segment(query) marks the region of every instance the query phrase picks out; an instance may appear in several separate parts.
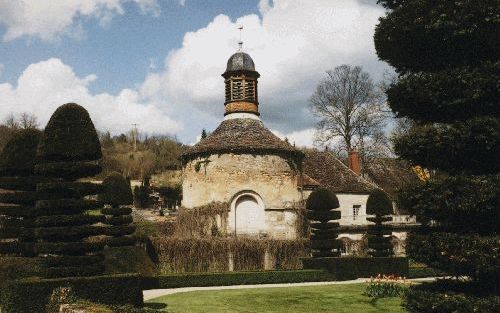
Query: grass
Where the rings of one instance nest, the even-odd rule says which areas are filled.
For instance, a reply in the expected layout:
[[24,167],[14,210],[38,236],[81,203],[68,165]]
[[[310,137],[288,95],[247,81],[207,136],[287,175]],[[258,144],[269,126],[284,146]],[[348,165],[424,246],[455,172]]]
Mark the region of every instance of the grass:
[[401,298],[392,298],[374,299],[362,295],[366,284],[343,284],[341,285],[271,288],[207,291],[200,291],[181,293],[165,296],[148,301],[147,306],[151,308],[163,308],[173,313],[182,313],[186,312],[195,313],[207,312],[220,313],[244,313],[257,312],[280,313],[302,313],[320,312],[353,313],[359,312],[370,313],[402,313]]

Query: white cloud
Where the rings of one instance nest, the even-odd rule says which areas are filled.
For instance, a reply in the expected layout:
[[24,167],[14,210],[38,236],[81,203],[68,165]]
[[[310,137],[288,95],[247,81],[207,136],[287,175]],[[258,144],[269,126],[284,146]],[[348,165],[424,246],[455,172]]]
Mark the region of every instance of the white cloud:
[[[252,14],[232,20],[226,15],[216,16],[207,26],[185,34],[181,48],[169,52],[164,61],[136,88],[123,90],[118,95],[92,94],[87,87],[97,78],[91,75],[82,78],[77,76],[70,67],[55,58],[28,67],[19,79],[17,86],[6,84],[0,85],[0,101],[10,105],[0,107],[0,117],[11,109],[16,112],[34,111],[44,122],[57,106],[67,101],[76,101],[88,107],[98,127],[121,131],[129,129],[131,123],[141,123],[149,132],[166,133],[177,132],[183,142],[193,142],[202,129],[212,130],[223,119],[224,85],[220,74],[224,72],[227,60],[236,50],[239,39],[238,26],[243,25],[244,50],[251,55],[261,76],[259,83],[260,107],[261,116],[265,124],[298,145],[312,146],[314,119],[308,109],[308,100],[325,71],[341,64],[362,65],[365,70],[378,77],[388,68],[386,64],[378,61],[372,39],[377,19],[385,13],[382,8],[366,1],[348,0],[261,0],[259,4],[260,15]],[[78,17],[94,18],[102,22],[123,12],[122,2],[134,1],[145,8],[154,8],[155,0],[79,0],[25,1],[45,8],[47,16],[39,13],[27,13],[11,4],[19,1],[0,0],[0,22],[7,26],[6,40],[27,35],[49,40],[78,25]],[[53,12],[49,7],[58,2],[60,7]],[[51,66],[56,73],[50,74]]]
[[[313,128],[314,120],[307,107],[308,100],[325,71],[341,64],[362,65],[366,71],[380,78],[388,65],[379,61],[375,53],[373,38],[374,29],[379,17],[385,13],[382,7],[354,0],[276,0],[272,1],[260,0],[259,7],[262,18],[254,14],[241,17],[233,21],[226,15],[216,16],[206,27],[185,34],[182,45],[179,49],[170,52],[165,59],[164,69],[148,76],[142,88],[143,92],[152,95],[156,93],[168,98],[174,103],[189,104],[192,108],[221,120],[223,109],[224,85],[220,74],[224,72],[227,59],[236,51],[239,34],[237,27],[243,25],[244,50],[251,55],[261,76],[259,84],[260,108],[263,120],[273,128],[287,133],[300,129]],[[198,112],[193,112],[187,118],[193,117]]]
[[115,15],[120,15],[124,14],[123,3],[131,1],[137,4],[143,13],[151,14],[155,16],[159,15],[160,9],[157,0],[54,0],[47,1],[35,0],[12,1],[14,0],[0,0],[0,25],[2,24],[6,27],[6,31],[3,37],[4,42],[24,36],[33,37],[37,37],[45,41],[49,41],[57,39],[61,36],[79,37],[83,32],[81,22],[81,18],[89,18],[96,19],[102,25],[108,24]]
[[29,65],[19,77],[16,86],[6,83],[0,84],[0,117],[4,118],[12,113],[31,112],[37,116],[41,124],[44,126],[57,107],[68,102],[75,102],[85,107],[89,112],[97,128],[103,130],[108,130],[115,134],[130,131],[133,122],[139,124],[140,132],[174,134],[182,127],[168,116],[166,112],[148,101],[140,91],[132,89],[122,89],[117,96],[106,93],[92,94],[89,90],[88,86],[98,78],[94,74],[83,77],[77,77],[72,68],[55,58]]
[[311,128],[295,131],[285,134],[279,131],[271,129],[274,134],[283,140],[287,139],[289,143],[298,147],[310,147],[308,148],[314,147],[314,137],[315,129]]

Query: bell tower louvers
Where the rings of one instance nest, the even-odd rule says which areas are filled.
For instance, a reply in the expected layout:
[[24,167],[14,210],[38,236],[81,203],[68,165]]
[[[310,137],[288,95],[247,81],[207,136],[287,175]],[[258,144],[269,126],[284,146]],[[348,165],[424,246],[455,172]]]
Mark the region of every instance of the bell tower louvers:
[[249,113],[258,116],[260,115],[258,109],[258,90],[257,85],[260,74],[255,70],[255,66],[253,60],[247,53],[241,52],[237,52],[228,59],[226,71],[222,75],[225,80],[225,114],[226,116],[233,113]]

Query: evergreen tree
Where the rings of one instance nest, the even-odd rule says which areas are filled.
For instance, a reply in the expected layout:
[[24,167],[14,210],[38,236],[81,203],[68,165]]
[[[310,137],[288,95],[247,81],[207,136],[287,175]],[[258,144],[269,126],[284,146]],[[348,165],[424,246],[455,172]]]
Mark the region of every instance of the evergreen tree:
[[433,1],[429,0],[379,0],[389,11],[381,20],[375,31],[375,45],[379,58],[394,66],[400,79],[387,90],[388,103],[397,116],[412,119],[416,126],[395,140],[395,152],[412,163],[443,173],[426,184],[405,191],[406,205],[425,224],[421,231],[410,235],[407,241],[407,252],[413,259],[456,276],[467,276],[466,282],[448,281],[413,288],[406,296],[405,306],[412,312],[500,312],[500,298],[493,296],[500,293],[500,263],[499,170],[500,112],[498,84],[500,77],[499,17],[500,2],[496,0]]
[[134,224],[132,226],[133,219],[131,215],[132,210],[131,210],[130,206],[133,202],[133,197],[130,185],[121,173],[113,172],[104,179],[103,184],[103,193],[99,195],[99,200],[103,203],[109,206],[101,209],[102,214],[106,215],[105,225],[106,224],[110,225],[106,228],[105,234],[112,237],[105,242],[109,246],[118,246],[135,245],[135,239],[130,236],[135,230]]
[[340,219],[341,215],[339,209],[339,202],[336,196],[330,191],[323,188],[319,188],[312,192],[308,198],[306,204],[306,217],[311,221],[310,226],[312,231],[311,238],[312,257],[336,257],[340,256],[341,241],[337,239],[339,223],[329,221]]
[[205,129],[202,129],[201,138],[202,139],[206,138],[207,137],[207,133]]
[[85,196],[98,194],[100,190],[95,184],[79,182],[78,179],[98,174],[101,170],[98,161],[102,156],[100,145],[96,131],[87,111],[82,107],[76,104],[70,103],[59,107],[51,117],[41,137],[37,152],[37,163],[34,171],[39,175],[50,178],[50,182],[38,183],[36,209],[37,213],[36,248],[39,257],[44,268],[44,277],[88,276],[101,274],[105,271],[102,252],[103,244],[93,241],[87,241],[88,237],[102,234],[103,227],[94,224],[103,221],[103,215],[88,215],[85,211],[99,208],[98,201],[89,199]]
[[374,216],[368,217],[367,220],[374,223],[368,226],[368,242],[369,254],[375,257],[386,257],[394,255],[390,236],[392,233],[390,226],[383,224],[384,222],[388,222],[392,220],[391,214],[393,213],[391,200],[386,193],[379,189],[376,189],[369,195],[366,206],[367,214]]

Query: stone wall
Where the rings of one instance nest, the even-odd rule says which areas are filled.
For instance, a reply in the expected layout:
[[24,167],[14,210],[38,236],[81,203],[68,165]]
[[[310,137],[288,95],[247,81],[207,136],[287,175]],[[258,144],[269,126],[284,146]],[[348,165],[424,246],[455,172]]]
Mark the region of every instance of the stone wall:
[[[297,188],[297,180],[300,174],[292,162],[284,157],[273,155],[223,154],[221,155],[213,155],[189,161],[183,169],[183,206],[187,208],[198,207],[216,201],[231,203],[231,209],[228,220],[228,233],[234,232],[235,226],[237,231],[242,228],[241,222],[253,223],[256,225],[247,225],[254,236],[287,239],[293,239],[296,235],[296,215],[294,210],[295,204],[303,198]],[[250,208],[251,204],[245,204],[245,211],[236,209],[237,200],[245,196],[254,198],[256,202],[254,207]],[[236,222],[240,220],[240,229]],[[262,210],[257,212],[251,210]]]

